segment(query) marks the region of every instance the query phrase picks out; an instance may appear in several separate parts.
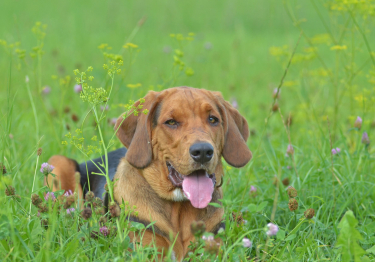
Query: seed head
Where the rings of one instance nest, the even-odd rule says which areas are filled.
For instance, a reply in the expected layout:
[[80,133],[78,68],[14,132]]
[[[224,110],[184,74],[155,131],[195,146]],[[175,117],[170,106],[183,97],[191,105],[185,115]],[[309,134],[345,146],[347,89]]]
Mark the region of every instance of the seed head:
[[72,114],[71,117],[71,118],[74,122],[78,122],[79,120],[78,116],[76,114]]
[[272,111],[274,112],[278,111],[279,107],[278,103],[277,102],[273,104],[275,105],[272,106]]
[[109,206],[109,210],[112,217],[119,217],[121,212],[121,210],[118,204],[114,202],[112,202]]
[[43,202],[41,198],[40,199],[39,195],[35,194],[32,194],[31,198],[32,202],[33,205],[37,207],[39,206],[39,204]]
[[102,225],[104,225],[107,221],[107,217],[105,216],[101,216],[99,220],[99,224]]
[[354,124],[354,127],[358,129],[358,130],[361,129],[362,125],[362,121],[361,117],[358,116]]
[[308,219],[309,219],[313,218],[315,214],[315,210],[311,208],[307,209],[304,213],[304,216]]
[[87,220],[92,216],[92,212],[91,208],[87,207],[83,209],[81,213],[81,217],[86,220]]
[[284,178],[282,181],[282,183],[284,186],[288,186],[290,183],[289,178]]
[[14,196],[15,194],[15,189],[14,187],[10,185],[6,185],[5,194],[8,196]]
[[85,200],[90,203],[93,202],[93,201],[95,197],[94,193],[92,191],[88,191],[85,196]]
[[290,186],[287,188],[287,193],[290,199],[291,198],[295,198],[297,195],[297,191],[294,187]]
[[96,197],[93,202],[93,206],[96,207],[102,207],[103,205],[103,200],[97,197]]
[[42,148],[38,148],[37,153],[37,154],[39,157],[42,153]]
[[290,198],[289,201],[288,206],[291,212],[292,210],[292,212],[298,209],[298,203],[296,199],[294,198]]
[[367,132],[363,132],[362,139],[362,143],[366,145],[368,145],[370,142],[369,136],[368,136]]
[[105,212],[103,207],[99,207],[95,209],[95,214],[100,215],[104,215]]
[[2,165],[4,164],[0,162],[0,173],[2,170],[2,174],[6,174],[7,172],[5,165]]
[[220,244],[217,242],[212,238],[209,238],[211,239],[205,241],[205,252],[207,252],[209,254],[213,255],[217,254],[219,250]]
[[204,222],[202,221],[193,221],[190,226],[191,227],[191,231],[194,236],[199,238],[200,237],[202,236],[206,229],[206,226]]

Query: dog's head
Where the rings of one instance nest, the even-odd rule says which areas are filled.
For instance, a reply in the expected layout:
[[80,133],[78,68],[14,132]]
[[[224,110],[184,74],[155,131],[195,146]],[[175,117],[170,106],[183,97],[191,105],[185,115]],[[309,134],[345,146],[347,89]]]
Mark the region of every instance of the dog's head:
[[141,113],[137,116],[129,115],[125,120],[121,116],[117,121],[115,128],[118,138],[128,149],[126,160],[133,166],[139,169],[152,168],[154,172],[146,172],[154,176],[146,179],[151,184],[164,186],[164,190],[157,190],[159,195],[164,198],[174,200],[180,200],[189,199],[192,205],[197,208],[205,208],[211,200],[218,173],[221,181],[221,156],[223,156],[227,163],[235,167],[242,167],[250,161],[252,155],[246,144],[249,133],[247,122],[231,104],[225,101],[219,92],[212,92],[207,90],[184,87],[177,87],[158,92],[150,91],[145,97],[143,109],[149,109],[148,115]]

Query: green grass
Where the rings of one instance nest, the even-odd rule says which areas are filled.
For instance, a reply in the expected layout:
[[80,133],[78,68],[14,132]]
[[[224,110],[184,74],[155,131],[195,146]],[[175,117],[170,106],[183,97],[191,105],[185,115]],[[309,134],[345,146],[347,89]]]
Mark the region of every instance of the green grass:
[[[90,229],[98,230],[98,224],[94,219],[78,228],[81,221],[76,213],[72,218],[57,215],[56,210],[50,214],[50,227],[45,231],[33,205],[28,215],[35,171],[34,191],[42,189],[41,164],[54,154],[62,154],[83,162],[84,156],[73,144],[63,145],[67,134],[81,128],[87,144],[99,145],[89,139],[94,135],[99,136],[88,103],[84,103],[74,91],[74,68],[83,71],[92,65],[93,87],[110,88],[111,82],[102,65],[110,63],[98,48],[103,42],[112,47],[111,53],[123,52],[124,65],[121,74],[115,76],[109,107],[101,126],[106,143],[113,136],[113,127],[106,122],[125,111],[120,105],[144,96],[148,90],[184,85],[221,91],[227,100],[236,100],[252,131],[248,144],[254,155],[252,161],[240,170],[228,166],[223,187],[227,229],[220,236],[223,240],[217,260],[238,261],[249,259],[268,261],[362,261],[374,259],[375,231],[374,187],[375,183],[374,139],[375,117],[375,59],[373,2],[346,4],[342,1],[254,1],[96,1],[14,1],[4,0],[0,9],[0,38],[11,44],[20,41],[19,49],[26,50],[25,59],[18,59],[20,53],[5,47],[0,50],[0,160],[8,171],[0,180],[0,256],[10,261],[62,259],[72,261],[130,259],[141,262],[156,253],[151,247],[130,252],[126,231],[107,238],[89,239]],[[40,59],[30,57],[31,49],[41,43],[31,30],[37,21],[48,25]],[[279,84],[301,33],[301,38],[288,71],[277,102],[281,112],[270,113],[273,91]],[[289,211],[287,189],[280,181],[286,178],[297,189],[299,208],[294,212]],[[181,49],[185,53],[182,59],[195,73],[190,77],[173,64],[174,49]],[[182,49],[170,33],[187,35],[195,32],[194,41],[185,41]],[[268,238],[263,229],[270,221],[278,225],[280,230],[277,236]],[[7,184],[14,186],[20,198],[19,202],[3,193]],[[315,216],[310,220],[303,219],[303,212],[309,208],[315,209]],[[249,250],[241,245],[244,236],[252,240],[254,246]],[[131,52],[121,47],[128,41],[139,46]],[[361,141],[363,131],[368,133],[371,143],[367,147]],[[354,129],[354,122],[358,115],[363,119],[362,129]],[[284,156],[290,142],[295,151],[293,158]],[[235,223],[232,219],[232,212],[238,216],[241,211],[244,222]],[[293,118],[290,128],[283,125],[290,112]],[[51,94],[41,95],[44,86],[50,86]],[[331,148],[341,148],[339,155],[331,155]],[[199,248],[194,252],[202,252],[213,260],[208,251]],[[251,184],[257,188],[256,194],[249,194]],[[142,86],[134,89],[126,86],[138,83]],[[39,158],[36,153],[39,147],[44,151]],[[126,228],[126,220],[115,225]],[[117,140],[110,149],[121,147]],[[73,114],[79,117],[78,123],[72,120]],[[59,83],[69,75],[71,81]],[[25,82],[26,74],[30,79],[28,87]],[[132,224],[131,230],[141,226]],[[204,259],[195,254],[195,260]],[[144,24],[136,26],[143,18]],[[63,113],[67,106],[70,113]]]

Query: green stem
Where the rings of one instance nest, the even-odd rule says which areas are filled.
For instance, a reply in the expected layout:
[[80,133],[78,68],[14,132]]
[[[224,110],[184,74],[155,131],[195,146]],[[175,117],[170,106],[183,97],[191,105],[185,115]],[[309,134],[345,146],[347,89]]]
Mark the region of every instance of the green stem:
[[[32,186],[31,195],[34,191],[34,187],[35,183],[36,172],[38,167],[39,156],[38,154],[36,164],[34,172],[33,182]],[[29,220],[31,217],[31,207],[32,203],[31,198],[30,196],[29,212]]]

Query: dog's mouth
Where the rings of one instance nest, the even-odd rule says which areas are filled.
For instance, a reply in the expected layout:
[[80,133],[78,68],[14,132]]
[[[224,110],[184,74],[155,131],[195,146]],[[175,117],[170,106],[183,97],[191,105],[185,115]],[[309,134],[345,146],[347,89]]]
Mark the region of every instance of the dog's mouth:
[[190,201],[192,205],[196,208],[205,208],[211,200],[214,189],[216,183],[216,179],[215,174],[209,174],[203,169],[196,170],[188,175],[181,175],[171,164],[167,162],[168,172],[169,172],[168,177],[174,186],[178,188],[182,188],[184,194]]

